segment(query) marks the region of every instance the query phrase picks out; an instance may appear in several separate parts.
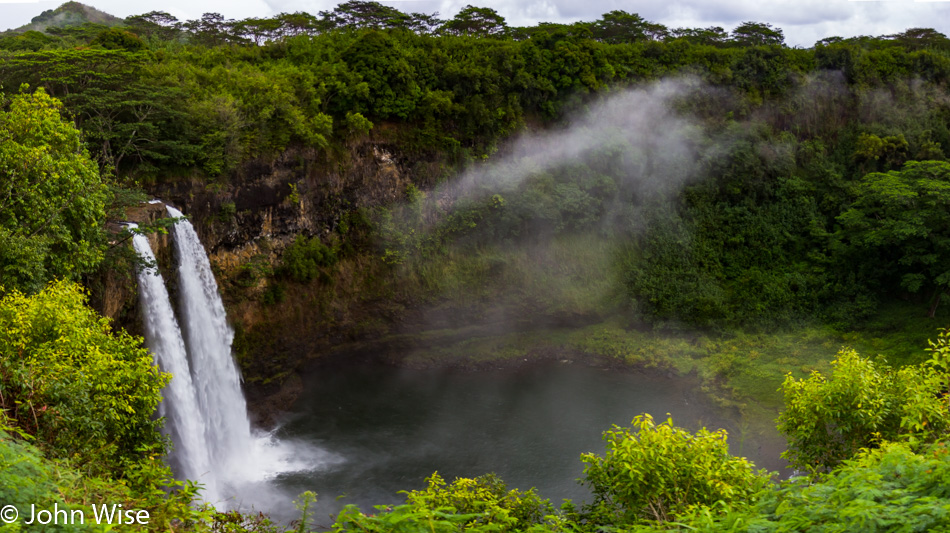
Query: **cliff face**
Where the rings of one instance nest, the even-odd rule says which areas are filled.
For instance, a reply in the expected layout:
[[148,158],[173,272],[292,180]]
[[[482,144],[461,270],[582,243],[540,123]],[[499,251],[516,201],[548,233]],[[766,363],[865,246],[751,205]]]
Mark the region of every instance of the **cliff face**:
[[[119,237],[123,225],[119,222],[110,222],[106,228],[115,236],[110,244],[113,249],[107,256],[107,261],[103,264],[98,273],[85,281],[90,288],[90,304],[101,314],[112,319],[117,326],[137,335],[143,335],[142,322],[138,302],[137,286],[134,261],[135,254],[131,249],[129,238]],[[151,233],[148,238],[160,271],[166,280],[174,280],[173,271],[173,249],[169,234]],[[151,224],[167,215],[163,204],[154,204],[150,203],[127,209],[123,222],[131,222],[141,225]]]
[[395,157],[395,147],[371,142],[367,142],[354,147],[338,161],[330,162],[324,153],[313,150],[288,150],[272,161],[250,161],[225,178],[211,182],[198,179],[185,179],[152,187],[149,192],[166,202],[179,208],[191,218],[215,265],[226,275],[252,255],[281,248],[297,234],[316,235],[332,231],[346,212],[362,207],[373,207],[389,203],[403,196],[407,186],[412,182],[406,169],[407,163]]
[[[408,185],[429,186],[445,165],[440,157],[404,156],[395,144],[366,140],[350,147],[345,153],[328,156],[324,151],[292,149],[269,161],[249,161],[229,175],[216,180],[178,179],[148,188],[149,193],[184,212],[191,219],[209,255],[236,334],[235,353],[243,371],[248,394],[260,415],[258,419],[266,424],[269,414],[289,406],[300,383],[295,374],[309,361],[342,344],[377,335],[400,310],[390,302],[372,301],[359,292],[364,259],[344,259],[324,281],[311,284],[288,283],[279,298],[266,299],[263,294],[275,284],[273,274],[279,268],[283,251],[299,235],[330,241],[344,216],[359,209],[386,205],[404,197]],[[124,272],[104,272],[94,304],[103,313],[134,334],[142,331],[133,281]],[[129,221],[148,221],[164,216],[164,206],[156,204],[129,211]],[[173,259],[168,236],[153,237],[153,247],[160,262],[170,266]],[[166,267],[162,272],[174,292],[175,274]]]

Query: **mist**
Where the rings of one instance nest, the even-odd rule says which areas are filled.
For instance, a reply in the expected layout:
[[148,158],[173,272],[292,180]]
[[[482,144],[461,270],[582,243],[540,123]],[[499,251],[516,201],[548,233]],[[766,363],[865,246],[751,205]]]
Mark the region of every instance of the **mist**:
[[691,79],[669,79],[607,95],[587,104],[585,108],[568,116],[561,126],[552,130],[521,135],[484,164],[475,166],[450,183],[445,189],[455,196],[468,196],[491,190],[501,191],[515,188],[531,177],[555,169],[580,163],[596,164],[598,158],[615,157],[610,168],[604,169],[639,196],[673,193],[694,176],[704,151],[709,147],[699,123],[676,108],[697,91],[709,90],[699,82]]
[[[652,220],[675,212],[678,195],[684,186],[704,179],[711,164],[735,142],[736,131],[715,130],[696,112],[730,99],[729,93],[691,78],[678,78],[616,91],[590,101],[549,130],[522,133],[485,159],[474,162],[460,174],[393,211],[392,223],[383,224],[384,247],[403,262],[401,271],[424,292],[442,294],[437,303],[421,313],[423,318],[403,327],[406,333],[463,326],[475,328],[472,335],[492,337],[550,325],[587,324],[614,312],[623,299],[616,267],[618,250],[649,228]],[[448,348],[436,341],[427,344],[441,353]],[[472,350],[491,350],[483,345]]]

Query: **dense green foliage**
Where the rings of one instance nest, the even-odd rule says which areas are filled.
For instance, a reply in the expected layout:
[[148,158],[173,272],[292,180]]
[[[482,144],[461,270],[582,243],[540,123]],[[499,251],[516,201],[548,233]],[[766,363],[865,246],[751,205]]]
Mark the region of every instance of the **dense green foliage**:
[[[176,481],[162,459],[168,445],[159,430],[163,421],[154,417],[169,375],[160,373],[142,339],[114,329],[88,305],[86,291],[73,281],[98,266],[105,254],[105,220],[108,201],[115,207],[136,194],[107,186],[80,140],[80,132],[61,116],[62,104],[41,90],[16,95],[0,113],[0,321],[0,500],[19,509],[21,521],[0,525],[3,531],[107,531],[111,526],[91,524],[91,505],[106,503],[149,511],[151,529],[168,530],[172,525],[208,529],[225,518],[195,504],[198,488],[190,482]],[[61,524],[48,526],[20,524],[29,516],[30,507],[81,512],[87,517],[86,525]]]
[[674,426],[671,419],[656,424],[650,415],[641,415],[632,422],[633,429],[615,427],[603,434],[608,447],[604,458],[591,453],[581,455],[586,464],[584,483],[590,486],[594,495],[594,501],[589,510],[589,521],[596,525],[635,523],[642,520],[666,521],[696,506],[712,507],[723,501],[754,501],[755,495],[767,485],[769,478],[764,472],[755,472],[749,460],[729,455],[725,430],[711,432],[703,428],[694,434]]
[[913,434],[916,439],[940,437],[950,429],[946,402],[942,394],[945,377],[931,366],[910,366],[895,370],[860,357],[852,350],[844,350],[832,363],[834,370],[828,378],[816,371],[806,380],[797,380],[789,376],[783,385],[786,407],[778,421],[779,428],[789,438],[789,451],[785,454],[797,468],[826,470],[837,466],[841,461],[883,441],[899,441]]
[[910,161],[899,171],[867,174],[858,186],[856,199],[850,208],[838,217],[843,233],[853,246],[857,263],[865,264],[876,263],[880,271],[877,279],[886,285],[897,285],[911,293],[918,293],[924,288],[933,288],[935,292],[931,309],[931,317],[941,297],[950,287],[950,271],[946,267],[950,235],[943,234],[949,227],[947,218],[949,193],[950,165],[943,161]]
[[948,467],[946,443],[942,442],[917,451],[902,443],[885,443],[878,449],[863,451],[829,476],[816,483],[799,480],[767,495],[758,509],[760,516],[750,521],[749,530],[766,532],[779,531],[933,531],[946,529],[950,524],[950,499],[947,491]]
[[[70,511],[74,507],[65,505],[59,495],[62,486],[53,465],[43,459],[36,449],[25,443],[13,441],[0,426],[0,481],[0,496],[6,504],[15,505],[20,512],[26,513],[32,504],[39,506],[53,508],[54,504]],[[67,526],[58,527],[52,526],[46,530],[57,531],[77,531],[87,529]],[[0,526],[0,530],[7,531],[12,527],[6,525]],[[89,527],[94,531],[106,531],[105,527],[97,528]],[[38,524],[36,529],[41,529]]]
[[86,305],[85,296],[76,284],[59,281],[31,298],[15,291],[6,295],[0,302],[0,385],[4,410],[21,428],[40,438],[52,456],[66,458],[78,455],[98,462],[114,473],[119,473],[127,463],[139,461],[150,453],[161,452],[164,445],[152,416],[161,398],[160,390],[169,377],[159,373],[149,352],[141,346],[141,341],[123,332],[113,333],[107,322]]
[[36,291],[55,278],[75,278],[97,266],[103,255],[104,238],[102,232],[108,190],[100,178],[98,169],[81,144],[79,130],[61,117],[61,104],[40,89],[31,94],[19,94],[11,100],[8,111],[0,110],[0,287]]
[[447,483],[436,472],[427,480],[427,488],[406,494],[407,504],[399,506],[379,506],[379,515],[365,515],[356,506],[348,506],[338,515],[333,531],[391,531],[395,530],[414,531],[524,531],[534,529],[541,530],[558,522],[550,502],[541,498],[533,489],[528,491],[508,490],[503,482],[495,476],[490,474],[474,478],[458,478],[451,483]]
[[[682,139],[695,150],[679,159],[699,157],[687,180],[668,179],[677,161],[649,156],[663,150],[663,143],[637,147],[645,156],[630,157],[631,147],[604,142],[565,168],[539,168],[512,188],[490,179],[485,198],[503,198],[504,210],[463,195],[448,203],[443,195],[426,200],[424,223],[438,234],[429,238],[396,217],[380,217],[384,264],[398,265],[415,256],[424,264],[459,240],[469,246],[505,238],[514,242],[546,233],[610,232],[618,257],[616,269],[627,301],[641,318],[665,324],[686,323],[710,327],[781,324],[807,316],[848,327],[872,315],[882,303],[907,296],[935,305],[946,287],[939,230],[940,190],[926,190],[940,165],[950,147],[944,87],[950,79],[950,41],[934,30],[916,29],[881,38],[825,39],[808,50],[785,47],[782,31],[766,23],[745,22],[728,33],[721,28],[669,28],[617,10],[594,21],[513,29],[492,9],[469,5],[450,21],[356,0],[316,15],[298,13],[235,21],[214,13],[184,23],[161,11],[130,17],[124,30],[86,24],[50,35],[27,33],[0,38],[0,70],[8,91],[25,81],[63,99],[101,165],[127,179],[164,180],[183,171],[221,180],[254,159],[273,159],[290,149],[315,148],[342,162],[347,148],[371,138],[413,158],[440,157],[458,167],[470,166],[504,146],[503,141],[529,124],[571,122],[575,110],[619,93],[617,88],[669,77],[693,76],[692,88],[681,97],[660,101],[694,129]],[[647,199],[642,184],[666,180],[671,187]],[[421,173],[412,177],[423,190],[444,176]],[[910,195],[926,213],[908,221]],[[310,266],[289,277],[305,282],[316,277]],[[894,222],[876,228],[867,221],[879,215]]]
[[317,238],[308,238],[302,235],[298,235],[294,242],[284,250],[280,272],[284,275],[298,282],[307,282],[317,277],[320,273],[320,268],[332,266],[336,261],[336,253]]
[[[414,182],[394,204],[342,209],[317,235],[299,235],[271,257],[260,253],[245,264],[238,283],[251,288],[267,277],[262,301],[278,304],[287,285],[324,285],[352,259],[391,288],[477,307],[502,295],[520,309],[560,316],[614,314],[663,326],[701,326],[710,331],[746,326],[772,326],[812,318],[839,328],[858,324],[901,299],[933,314],[950,287],[949,153],[950,149],[950,40],[933,30],[913,29],[893,36],[822,40],[810,49],[788,48],[781,29],[751,20],[734,28],[668,28],[620,10],[594,21],[515,28],[490,7],[466,6],[451,21],[354,0],[318,14],[297,13],[233,21],[213,12],[184,23],[161,11],[128,18],[122,27],[87,24],[5,35],[0,38],[0,280],[0,402],[10,420],[0,427],[0,495],[49,501],[57,490],[81,506],[87,495],[123,498],[156,510],[157,527],[274,531],[274,525],[236,513],[214,515],[188,506],[196,487],[175,485],[157,458],[164,446],[152,416],[164,380],[136,339],[113,331],[86,306],[82,292],[69,282],[99,265],[104,253],[103,223],[110,196],[102,176],[163,187],[182,176],[216,188],[260,163],[300,154],[341,169],[364,145],[385,145]],[[423,490],[407,493],[407,503],[368,515],[350,506],[336,519],[335,531],[595,531],[647,528],[754,531],[939,529],[947,527],[946,456],[948,348],[944,334],[926,365],[893,368],[845,349],[829,373],[786,379],[780,428],[789,438],[789,458],[812,477],[773,486],[744,459],[728,456],[724,432],[689,432],[646,416],[606,432],[607,453],[582,457],[595,503],[556,511],[534,491],[509,490],[493,475],[447,483],[435,474]],[[724,340],[700,365],[690,359],[714,349],[692,343],[680,358],[658,356],[619,329],[602,328],[571,339],[572,346],[649,366],[678,366],[732,392],[766,387],[765,373],[800,361],[781,353],[749,356]],[[529,127],[538,135],[521,144],[508,141]],[[217,215],[229,223],[238,213],[232,201]],[[36,439],[38,451],[8,438]],[[810,360],[794,369],[799,376],[815,368]],[[575,286],[598,289],[582,296],[568,292]],[[294,184],[287,202],[304,204]],[[118,480],[124,488],[113,494],[103,487]],[[78,476],[90,476],[92,488],[79,486]],[[412,162],[436,160],[439,171]]]

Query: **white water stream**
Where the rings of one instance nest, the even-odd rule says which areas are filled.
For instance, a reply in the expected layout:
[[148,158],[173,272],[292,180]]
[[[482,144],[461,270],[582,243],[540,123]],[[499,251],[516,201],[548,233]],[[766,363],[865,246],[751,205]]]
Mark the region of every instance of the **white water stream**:
[[[178,259],[179,307],[185,342],[190,358],[192,379],[195,387],[199,408],[206,418],[204,430],[206,441],[214,452],[211,459],[215,472],[235,472],[247,464],[252,446],[252,439],[246,404],[241,388],[240,376],[231,354],[233,332],[227,322],[226,314],[207,255],[191,223],[183,218],[172,229]],[[183,213],[167,205],[169,217],[183,217]]]
[[[204,483],[204,497],[209,500],[217,499],[217,492],[211,472],[211,465],[206,438],[204,416],[199,406],[195,388],[192,380],[184,341],[177,321],[174,315],[165,283],[155,264],[155,257],[145,235],[135,235],[132,240],[135,251],[151,266],[139,268],[137,272],[140,304],[143,310],[146,343],[161,370],[172,374],[173,378],[163,390],[163,400],[159,407],[159,416],[165,417],[165,431],[171,438],[175,450],[168,458],[178,476]],[[129,224],[130,229],[138,228],[136,224]]]
[[[203,485],[202,498],[220,509],[242,507],[245,496],[258,499],[262,496],[260,489],[271,479],[280,473],[311,469],[328,459],[325,453],[273,438],[270,433],[253,432],[248,418],[246,402],[241,389],[240,375],[231,353],[233,336],[207,255],[191,223],[183,218],[172,229],[178,264],[178,289],[179,301],[177,318],[163,280],[156,268],[140,268],[138,274],[140,300],[144,317],[146,342],[161,369],[172,374],[172,379],[163,391],[163,400],[158,414],[165,417],[165,430],[175,447],[168,456],[177,477],[198,481]],[[132,240],[136,252],[150,264],[155,265],[155,257],[145,236],[135,235]],[[179,210],[166,205],[170,217],[183,217]]]

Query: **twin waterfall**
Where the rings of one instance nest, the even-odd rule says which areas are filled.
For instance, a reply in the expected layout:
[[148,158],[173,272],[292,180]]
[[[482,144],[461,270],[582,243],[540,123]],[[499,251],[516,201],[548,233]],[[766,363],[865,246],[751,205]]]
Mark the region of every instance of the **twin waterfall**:
[[[183,218],[172,229],[178,264],[178,315],[177,319],[163,279],[157,268],[140,268],[137,274],[140,299],[144,317],[146,342],[162,371],[171,373],[173,377],[164,390],[159,415],[166,417],[165,430],[175,446],[168,460],[178,477],[199,482],[204,486],[203,499],[220,506],[228,495],[222,484],[226,484],[252,460],[251,456],[258,445],[252,436],[238,371],[231,355],[233,332],[227,323],[225,312],[207,256],[192,225]],[[153,266],[156,259],[145,236],[134,235],[133,245],[137,253]],[[169,217],[183,217],[181,212],[167,205]]]

